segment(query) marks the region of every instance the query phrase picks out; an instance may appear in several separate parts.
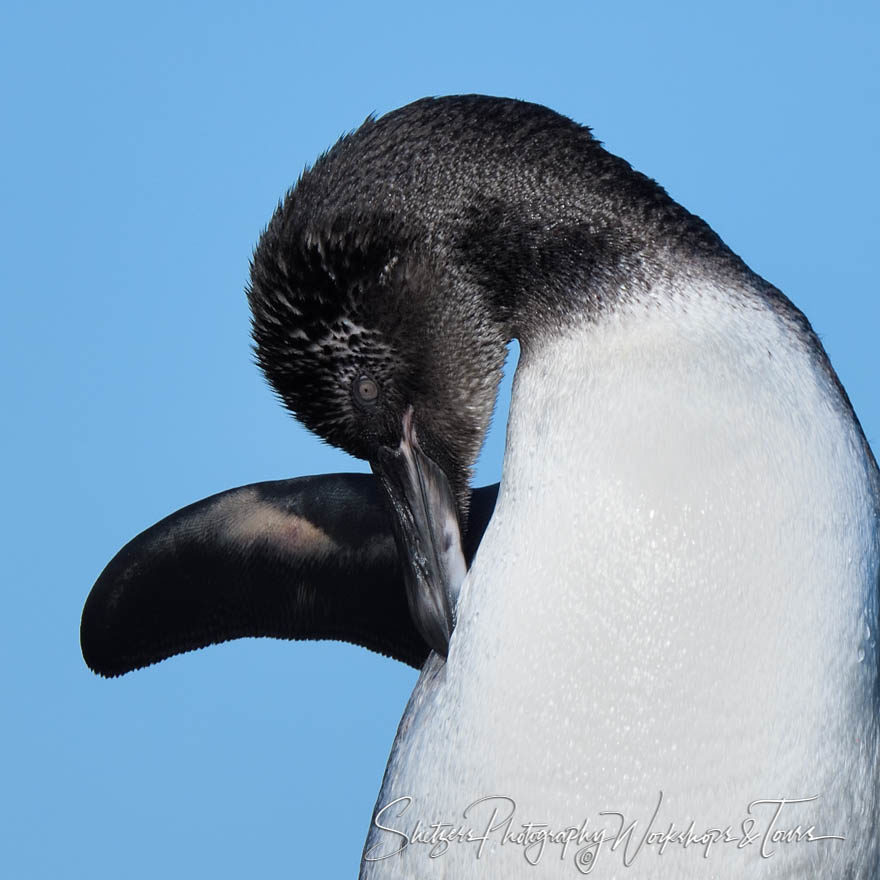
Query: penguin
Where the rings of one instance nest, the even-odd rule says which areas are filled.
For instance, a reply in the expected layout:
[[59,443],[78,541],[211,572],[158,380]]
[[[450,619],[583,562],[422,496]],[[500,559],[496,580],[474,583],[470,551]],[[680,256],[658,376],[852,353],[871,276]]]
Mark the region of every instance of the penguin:
[[[876,877],[880,874],[880,697],[877,628],[880,577],[880,472],[848,398],[807,318],[778,290],[753,272],[704,222],[673,201],[655,182],[604,150],[589,129],[538,104],[474,95],[423,99],[379,118],[345,136],[305,172],[285,197],[255,247],[248,291],[258,363],[283,403],[319,437],[370,463],[370,501],[343,499],[342,507],[385,509],[380,519],[342,525],[337,533],[324,523],[319,484],[296,484],[305,501],[290,508],[297,542],[320,548],[320,565],[336,565],[331,547],[356,548],[370,521],[388,541],[379,578],[365,572],[378,606],[348,604],[315,613],[310,599],[291,608],[275,631],[260,617],[263,634],[343,636],[418,665],[421,673],[397,732],[364,847],[361,877],[534,877],[593,873],[605,877]],[[103,640],[105,657],[124,653],[104,615],[117,602],[148,602],[140,597],[156,584],[137,580],[143,557],[158,559],[170,551],[145,537],[113,571],[101,575],[83,618],[83,646]],[[507,343],[516,338],[522,349],[512,394],[501,486],[474,508],[469,475],[491,416]],[[260,543],[250,528],[284,554],[285,538],[253,491],[232,497],[240,512],[237,539]],[[160,610],[144,641],[121,665],[151,661],[193,643],[193,635],[162,641]],[[305,595],[321,594],[328,584],[311,557]],[[218,637],[188,622],[181,629],[194,633],[199,644]],[[198,555],[185,559],[186,578],[198,581]],[[253,570],[257,581],[276,577],[268,565]],[[251,621],[224,637],[253,633]],[[215,544],[210,526],[198,544]]]

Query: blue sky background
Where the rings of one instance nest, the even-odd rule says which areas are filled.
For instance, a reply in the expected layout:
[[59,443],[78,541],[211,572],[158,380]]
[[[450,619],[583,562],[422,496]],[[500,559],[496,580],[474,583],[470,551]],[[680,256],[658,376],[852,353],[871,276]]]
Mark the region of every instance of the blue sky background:
[[[3,612],[0,618],[0,874],[7,877],[70,878],[354,876],[387,755],[416,672],[351,646],[249,640],[198,652],[110,682],[87,671],[77,643],[80,611],[93,580],[122,544],[161,517],[192,501],[236,484],[303,474],[366,468],[308,435],[277,405],[251,361],[244,287],[252,247],[282,193],[316,155],[365,118],[429,94],[480,92],[537,100],[592,126],[597,136],[709,222],[753,268],[781,288],[804,310],[822,337],[876,451],[880,446],[877,260],[880,253],[880,7],[876,2],[576,3],[263,3],[7,3],[0,24],[0,290],[2,294]],[[503,416],[480,462],[478,484],[500,477]]]

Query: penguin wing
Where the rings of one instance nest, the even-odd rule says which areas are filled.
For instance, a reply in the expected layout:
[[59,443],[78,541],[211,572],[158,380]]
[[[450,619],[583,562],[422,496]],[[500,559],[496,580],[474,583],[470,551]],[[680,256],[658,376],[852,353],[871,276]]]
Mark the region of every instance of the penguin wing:
[[[266,636],[287,639],[336,639],[352,642],[420,668],[430,651],[411,620],[395,542],[379,484],[371,474],[335,474],[258,483],[222,492],[177,511],[135,537],[115,555],[93,586],[83,609],[80,634],[83,657],[93,672],[113,677],[183,652],[237,638]],[[469,527],[463,544],[469,565],[495,506],[498,484],[472,490]]]

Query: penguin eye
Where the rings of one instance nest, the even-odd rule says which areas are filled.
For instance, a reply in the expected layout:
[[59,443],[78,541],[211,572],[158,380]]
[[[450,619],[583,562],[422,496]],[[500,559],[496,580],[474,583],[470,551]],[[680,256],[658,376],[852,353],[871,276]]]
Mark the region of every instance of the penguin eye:
[[378,384],[370,377],[366,375],[361,375],[353,382],[353,393],[357,402],[366,405],[371,406],[375,404],[378,398],[379,390]]

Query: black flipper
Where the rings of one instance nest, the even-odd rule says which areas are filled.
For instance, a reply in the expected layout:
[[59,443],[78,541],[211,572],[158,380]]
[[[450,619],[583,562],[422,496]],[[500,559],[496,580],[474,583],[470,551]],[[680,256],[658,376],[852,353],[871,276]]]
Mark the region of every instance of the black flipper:
[[[399,559],[379,483],[371,474],[336,474],[259,483],[222,492],[177,511],[135,537],[108,564],[88,595],[81,621],[81,645],[85,661],[92,670],[104,676],[116,676],[183,652],[241,637],[264,636],[288,639],[338,639],[358,644],[419,668],[430,651],[410,618]],[[497,484],[473,490],[464,550],[469,565],[495,507]]]

